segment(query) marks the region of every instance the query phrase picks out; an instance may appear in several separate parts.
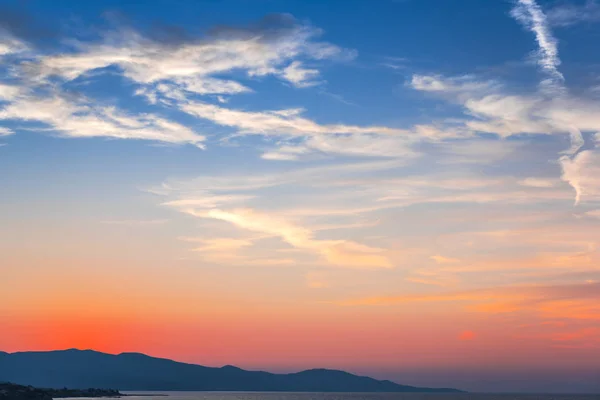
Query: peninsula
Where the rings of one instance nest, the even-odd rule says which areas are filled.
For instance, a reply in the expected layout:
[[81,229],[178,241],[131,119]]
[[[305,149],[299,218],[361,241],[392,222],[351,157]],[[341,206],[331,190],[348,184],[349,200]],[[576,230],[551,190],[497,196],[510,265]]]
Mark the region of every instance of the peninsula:
[[50,400],[62,398],[86,398],[109,397],[117,398],[123,396],[119,391],[110,389],[44,389],[10,383],[0,383],[0,400]]

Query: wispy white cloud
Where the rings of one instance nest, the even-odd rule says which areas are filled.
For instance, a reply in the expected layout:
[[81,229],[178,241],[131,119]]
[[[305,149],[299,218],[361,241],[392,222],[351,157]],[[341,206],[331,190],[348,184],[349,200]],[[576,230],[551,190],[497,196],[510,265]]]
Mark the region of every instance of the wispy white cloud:
[[163,203],[163,205],[177,207],[185,207],[208,208],[220,207],[225,204],[238,204],[254,198],[254,196],[250,195],[213,195],[209,193],[199,194],[183,199],[170,201]]
[[253,246],[253,241],[246,239],[222,238],[212,238],[208,239],[204,238],[183,237],[179,239],[188,242],[197,243],[201,246],[193,248],[193,251],[204,252],[234,252],[245,247]]
[[[239,72],[244,72],[247,80],[268,75],[275,76],[297,87],[313,86],[321,81],[316,64],[323,60],[348,60],[356,56],[356,52],[319,40],[322,30],[299,22],[289,15],[277,13],[248,28],[219,27],[204,37],[184,37],[165,40],[127,28],[101,33],[98,41],[79,41],[71,37],[61,52],[29,54],[24,58],[15,60],[11,66],[16,80],[10,84],[0,83],[0,99],[10,103],[2,110],[0,118],[42,122],[64,137],[103,137],[150,140],[171,143],[190,143],[201,147],[205,137],[183,125],[151,114],[133,115],[93,103],[92,99],[73,98],[60,91],[66,82],[91,75],[99,76],[110,67],[137,84],[135,94],[145,96],[152,104],[171,106],[183,103],[191,107],[186,97],[201,95],[230,95],[253,92],[246,84],[223,76],[227,74],[239,76]],[[245,125],[237,128],[262,132],[281,130],[300,124],[298,131],[310,130],[310,120],[294,119],[293,110],[260,113],[251,123],[244,117]],[[16,54],[29,47],[3,31],[0,37],[0,55]],[[227,110],[204,103],[194,103],[196,114],[214,114],[213,122],[227,126]],[[275,125],[271,129],[261,126],[261,122],[269,123],[267,115],[273,116],[270,123]],[[265,156],[265,158],[285,158],[280,153]],[[248,113],[239,112],[235,115],[249,117]]]
[[0,137],[13,135],[14,133],[14,131],[8,128],[0,126]]
[[307,118],[302,117],[303,109],[290,109],[255,112],[231,109],[207,103],[190,102],[181,105],[182,110],[198,117],[210,120],[219,125],[237,128],[243,134],[284,135],[300,136],[324,134],[405,134],[406,130],[380,126],[361,126],[338,124],[329,124],[325,125],[319,124]]
[[13,85],[4,84],[0,82],[0,101],[10,101],[18,97],[22,92],[23,91],[19,86]]
[[546,14],[549,23],[554,26],[558,26],[562,27],[574,25],[580,23],[587,23],[600,21],[600,4],[595,0],[586,0],[584,4],[567,3],[559,4],[549,9]]
[[[558,69],[560,62],[556,40],[552,35],[548,19],[539,5],[533,0],[519,0],[512,11],[512,15],[534,33],[539,47],[538,63],[549,78],[543,81],[541,92],[528,95],[507,94],[505,89],[493,82],[478,82],[472,76],[453,78],[445,78],[439,75],[429,76],[414,76],[411,85],[414,89],[434,93],[462,104],[466,115],[475,118],[468,118],[463,121],[465,127],[476,132],[494,133],[504,137],[523,134],[568,134],[571,142],[570,148],[563,151],[559,161],[563,171],[562,179],[571,184],[576,192],[575,204],[579,203],[584,195],[591,200],[595,199],[597,183],[593,179],[596,167],[594,162],[595,150],[580,151],[585,145],[584,133],[600,131],[600,120],[596,111],[600,105],[594,98],[576,98],[567,94],[564,84],[564,78]],[[527,179],[519,183],[524,186],[541,187],[548,183]],[[548,96],[547,89],[552,89],[552,96]],[[592,3],[588,3],[585,7],[593,7]]]
[[318,70],[305,68],[300,58],[318,60],[335,58],[354,57],[355,53],[315,39],[322,33],[318,29],[300,24],[289,15],[280,14],[271,17],[277,20],[270,29],[223,28],[207,38],[183,40],[179,43],[163,43],[129,29],[124,29],[106,34],[102,43],[77,43],[70,53],[42,57],[36,65],[31,67],[34,73],[41,78],[55,76],[71,80],[79,77],[91,71],[112,66],[118,66],[126,77],[140,84],[149,84],[162,81],[174,81],[182,85],[184,89],[198,93],[217,93],[226,94],[237,93],[246,90],[237,82],[217,80],[212,75],[239,70],[245,71],[249,77],[275,75],[297,86],[307,86],[319,74]]
[[291,161],[296,160],[300,157],[299,156],[308,152],[307,148],[303,146],[297,146],[283,145],[278,148],[268,151],[262,154],[261,157],[266,160]]
[[263,111],[257,112],[232,109],[207,103],[193,102],[185,102],[178,105],[182,110],[197,117],[209,120],[218,125],[234,128],[237,132],[236,135],[259,135],[279,137],[283,139],[296,139],[296,144],[285,143],[264,153],[261,158],[271,160],[295,160],[301,157],[315,152],[355,156],[391,157],[398,158],[413,158],[419,155],[413,145],[419,140],[419,136],[403,129],[384,126],[363,126],[339,124],[320,124],[308,118],[302,116],[304,109],[288,109],[273,111]]
[[498,90],[500,86],[497,82],[478,80],[476,76],[470,75],[466,75],[454,77],[445,77],[441,75],[424,75],[414,74],[409,84],[414,89],[425,92],[430,92],[445,95],[452,95],[459,98],[466,96],[471,97],[477,95],[485,95]]
[[404,57],[384,56],[383,61],[379,63],[380,66],[391,69],[396,71],[407,70],[409,67],[409,59]]
[[114,107],[104,107],[95,105],[85,99],[70,99],[60,94],[54,96],[40,97],[32,95],[22,95],[12,99],[12,102],[0,110],[0,120],[17,120],[39,122],[49,125],[52,130],[65,137],[78,138],[105,137],[119,139],[134,139],[156,141],[177,144],[191,144],[203,148],[205,137],[180,124],[151,114],[132,115],[119,110]]
[[[250,231],[278,239],[297,250],[297,256],[317,255],[316,261],[338,266],[382,268],[399,265],[387,246],[373,246],[356,238],[363,236],[363,231],[382,232],[382,223],[376,214],[388,210],[406,208],[419,204],[476,204],[488,207],[502,207],[543,203],[566,204],[572,196],[567,185],[554,185],[524,184],[519,177],[491,177],[480,174],[465,175],[464,171],[406,176],[407,171],[401,162],[386,162],[354,163],[306,168],[293,168],[281,173],[240,176],[206,176],[187,181],[168,181],[156,192],[169,197],[163,204],[182,213],[200,218],[223,221],[242,231]],[[424,268],[421,274],[413,271],[410,276],[415,282],[440,285],[452,284],[457,279],[450,270],[441,276],[424,275],[429,271]],[[440,265],[455,265],[459,260],[446,254],[430,258]],[[446,170],[442,161],[439,168]],[[378,172],[379,177],[372,176]]]
[[184,180],[171,180],[145,190],[163,196],[183,196],[188,202],[171,204],[177,206],[191,206],[207,208],[221,207],[225,204],[239,204],[254,199],[254,195],[248,192],[271,188],[278,186],[293,185],[329,184],[332,180],[361,176],[368,174],[393,170],[404,164],[396,160],[387,161],[355,162],[328,164],[260,174],[226,174],[205,176]]
[[598,210],[594,210],[586,212],[585,215],[591,217],[596,218],[600,218],[600,209]]
[[315,153],[363,157],[377,157],[401,159],[407,161],[417,158],[421,155],[414,147],[415,137],[397,137],[385,135],[361,134],[351,134],[349,135],[315,135],[304,139],[301,143],[295,146],[285,145],[269,150],[261,156],[263,159],[274,160],[297,160],[302,156]]
[[[435,93],[448,99],[456,101],[464,107],[465,114],[470,117],[462,121],[464,127],[475,132],[495,133],[501,136],[511,136],[525,133],[538,134],[569,134],[576,139],[574,145],[580,146],[580,131],[597,131],[600,127],[600,119],[595,111],[600,104],[594,99],[577,98],[570,96],[550,97],[537,93],[525,95],[509,93],[499,85],[484,82],[478,84],[470,80],[466,88],[456,86],[454,78],[445,78],[437,75],[427,77],[421,76],[419,80],[428,80],[428,85],[412,84],[413,88]],[[431,91],[432,86],[437,88]],[[571,152],[576,149],[572,147]]]
[[572,186],[576,193],[575,200],[575,205],[585,200],[594,201],[600,200],[600,155],[597,150],[586,150],[581,152],[572,158],[565,156],[561,157],[560,162],[562,169],[562,179],[567,182]]
[[174,77],[173,82],[185,90],[194,93],[202,95],[211,94],[237,94],[251,92],[252,90],[236,81],[204,77],[200,78],[193,76]]
[[537,178],[533,177],[529,177],[517,182],[521,185],[524,186],[542,188],[551,188],[555,186],[556,186],[556,181],[552,179]]
[[[316,262],[345,267],[376,268],[388,268],[392,266],[383,249],[370,246],[348,239],[324,239],[316,236],[331,235],[332,231],[342,231],[375,225],[371,223],[349,221],[338,222],[329,224],[308,222],[322,211],[317,206],[303,215],[293,208],[298,206],[293,203],[286,206],[285,200],[274,210],[262,205],[266,199],[271,198],[282,188],[312,187],[322,192],[325,188],[317,189],[320,185],[330,185],[336,178],[359,176],[377,171],[389,170],[401,165],[397,162],[385,162],[353,163],[298,169],[282,173],[243,176],[201,177],[193,180],[180,182],[174,181],[163,184],[155,192],[166,196],[170,199],[162,204],[185,214],[192,215],[200,218],[224,221],[239,229],[250,231],[277,238],[303,253],[318,256]],[[246,244],[233,237],[230,243],[226,237],[217,244]],[[215,244],[203,239],[203,250],[213,249]],[[319,196],[315,192],[315,200],[320,203]],[[331,189],[326,191],[325,196],[332,193]]]
[[14,37],[11,33],[0,27],[0,57],[7,56],[7,55],[16,54],[24,52],[28,50],[28,46],[22,41]]
[[438,143],[433,147],[441,153],[438,158],[440,163],[445,164],[453,164],[457,165],[464,164],[476,164],[481,165],[499,163],[513,155],[519,151],[525,143],[521,142],[492,139],[485,139],[473,137],[472,138],[463,140],[450,140]]
[[569,156],[573,156],[578,153],[585,144],[585,140],[584,139],[581,131],[576,127],[572,126],[570,130],[570,137],[571,145],[569,149],[563,151],[562,154],[565,154]]
[[281,75],[283,78],[297,87],[308,87],[313,86],[318,84],[319,82],[315,80],[319,75],[319,71],[316,69],[312,69],[303,67],[301,62],[296,60],[286,67],[285,67],[281,73]]
[[252,253],[248,250],[256,250],[255,246],[255,242],[269,237],[268,235],[263,235],[250,238],[237,238],[221,237],[213,238],[191,237],[181,237],[178,239],[198,246],[190,249],[193,253],[199,253],[202,257],[186,257],[185,259],[202,261],[204,263],[209,263],[227,266],[243,266],[262,267],[289,266],[296,263],[295,259],[289,258],[273,257],[271,252],[260,251]]
[[315,238],[313,232],[308,228],[298,225],[279,217],[249,209],[239,209],[227,210],[213,209],[203,212],[199,212],[188,208],[185,212],[198,217],[226,221],[240,228],[260,233],[276,236],[295,248],[314,252],[320,256],[329,264],[342,267],[355,268],[389,268],[393,266],[384,254],[384,250],[368,246],[350,240],[320,240]]
[[[101,137],[119,139],[133,139],[155,141],[177,144],[192,144],[199,147],[203,147],[204,136],[196,133],[182,124],[151,114],[132,114],[111,106],[101,105],[90,98],[65,92],[59,85],[39,85],[39,74],[43,68],[35,62],[45,58],[40,55],[28,55],[26,59],[13,60],[10,66],[15,75],[10,78],[10,83],[0,82],[0,100],[5,103],[0,108],[0,120],[30,121],[45,124],[52,131],[63,137],[80,138]],[[11,53],[18,53],[28,48],[15,39],[6,40],[5,34],[3,43],[11,44]],[[73,68],[87,68],[92,61],[79,63],[73,60],[65,64]],[[4,133],[10,132],[5,129]]]
[[343,96],[341,94],[335,93],[325,90],[319,90],[318,94],[326,96],[337,101],[338,102],[351,106],[357,106],[357,104],[347,99]]

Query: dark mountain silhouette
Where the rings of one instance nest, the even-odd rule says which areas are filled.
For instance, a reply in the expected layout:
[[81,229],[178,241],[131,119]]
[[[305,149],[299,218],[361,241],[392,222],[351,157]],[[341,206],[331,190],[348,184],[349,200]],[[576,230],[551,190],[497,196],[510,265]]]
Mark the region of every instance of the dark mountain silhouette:
[[323,369],[315,369],[289,374],[276,374],[259,371],[248,371],[232,366],[215,368],[177,362],[136,353],[123,353],[115,355],[88,350],[70,350],[39,352],[0,353],[0,381],[40,387],[55,388],[67,387],[76,389],[93,388],[128,390],[250,391],[328,392],[459,392],[459,390],[442,388],[424,388],[401,385],[387,380],[377,380],[367,377],[357,376],[343,371]]

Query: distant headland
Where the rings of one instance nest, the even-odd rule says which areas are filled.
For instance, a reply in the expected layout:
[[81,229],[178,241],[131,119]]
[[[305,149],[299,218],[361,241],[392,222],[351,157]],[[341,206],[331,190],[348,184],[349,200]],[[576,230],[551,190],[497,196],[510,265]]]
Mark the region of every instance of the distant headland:
[[119,391],[110,389],[45,389],[9,383],[0,383],[0,400],[51,400],[61,398],[86,398],[109,397],[117,398],[123,396]]
[[57,351],[35,352],[0,353],[0,382],[11,382],[22,385],[53,389],[68,388],[77,389],[98,388],[103,390],[116,389],[123,391],[258,391],[305,392],[409,392],[432,393],[458,393],[463,391],[451,388],[431,388],[402,385],[388,380],[378,380],[368,377],[354,375],[344,371],[325,369],[314,369],[288,374],[277,374],[260,371],[250,371],[231,366],[218,368],[182,363],[167,359],[157,358],[138,353],[123,353],[116,355],[89,350],[70,349]]

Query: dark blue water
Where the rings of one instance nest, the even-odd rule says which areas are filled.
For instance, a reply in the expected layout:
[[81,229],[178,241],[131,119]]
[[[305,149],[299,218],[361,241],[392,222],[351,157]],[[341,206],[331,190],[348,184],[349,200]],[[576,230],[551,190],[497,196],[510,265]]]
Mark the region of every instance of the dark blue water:
[[[412,393],[408,394],[396,393],[292,393],[224,392],[125,392],[133,397],[127,397],[128,400],[600,400],[600,395],[534,394],[473,394],[469,393],[461,394],[422,394]],[[155,394],[151,396],[134,396],[141,393]],[[168,395],[167,398],[159,394]]]

